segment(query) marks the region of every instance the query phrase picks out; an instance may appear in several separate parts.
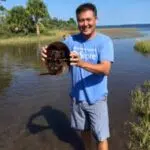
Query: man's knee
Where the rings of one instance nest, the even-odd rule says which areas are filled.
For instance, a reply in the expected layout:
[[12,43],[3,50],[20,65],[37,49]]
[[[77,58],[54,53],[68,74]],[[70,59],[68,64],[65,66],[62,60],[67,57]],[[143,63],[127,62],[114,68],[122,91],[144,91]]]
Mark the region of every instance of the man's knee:
[[97,145],[98,145],[98,150],[108,150],[108,143],[107,138],[106,140],[100,141],[99,141]]

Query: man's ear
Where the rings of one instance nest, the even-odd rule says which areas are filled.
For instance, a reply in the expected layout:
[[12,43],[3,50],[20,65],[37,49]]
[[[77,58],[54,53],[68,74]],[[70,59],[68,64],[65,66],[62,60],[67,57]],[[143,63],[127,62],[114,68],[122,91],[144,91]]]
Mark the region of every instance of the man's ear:
[[99,20],[98,21],[98,17],[96,17],[96,24],[98,24]]

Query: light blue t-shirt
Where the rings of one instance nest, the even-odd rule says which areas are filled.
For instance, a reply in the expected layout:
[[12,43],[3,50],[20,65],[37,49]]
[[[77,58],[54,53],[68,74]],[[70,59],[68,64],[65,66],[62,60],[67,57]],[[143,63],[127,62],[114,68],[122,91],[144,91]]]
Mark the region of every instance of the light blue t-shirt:
[[[107,83],[107,78],[108,77],[103,74],[95,74],[84,69],[76,66],[71,66],[70,71],[71,71],[72,81],[72,85],[71,94],[70,92],[71,97],[79,101],[86,101],[91,104],[94,104],[96,101],[104,99],[108,94]],[[87,40],[85,39],[81,33],[67,37],[64,41],[64,42],[68,47],[71,51],[75,51],[80,55],[81,59],[87,62],[95,64],[99,63],[102,61],[106,60],[112,62],[114,61],[114,50],[112,41],[108,36],[101,34],[97,33],[96,36],[91,39]]]

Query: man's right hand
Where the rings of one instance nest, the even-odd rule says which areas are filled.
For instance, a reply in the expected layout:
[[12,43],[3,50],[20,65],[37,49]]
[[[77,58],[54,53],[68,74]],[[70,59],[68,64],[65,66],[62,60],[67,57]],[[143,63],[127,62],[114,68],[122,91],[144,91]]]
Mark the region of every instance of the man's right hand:
[[41,59],[44,63],[46,61],[47,55],[47,46],[43,47],[42,46],[41,53]]

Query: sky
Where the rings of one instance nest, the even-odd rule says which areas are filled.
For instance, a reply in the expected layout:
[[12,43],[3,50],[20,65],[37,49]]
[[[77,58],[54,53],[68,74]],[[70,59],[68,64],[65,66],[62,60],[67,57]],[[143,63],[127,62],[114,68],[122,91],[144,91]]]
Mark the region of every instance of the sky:
[[[56,17],[59,19],[67,20],[72,17],[75,19],[75,11],[78,6],[83,3],[90,2],[96,5],[98,12],[98,25],[114,25],[131,24],[150,23],[150,0],[87,0],[44,0],[45,3],[48,9],[49,13],[51,17]],[[27,0],[5,0],[7,1],[2,3],[7,9],[11,9],[13,6],[20,5],[26,6]]]

